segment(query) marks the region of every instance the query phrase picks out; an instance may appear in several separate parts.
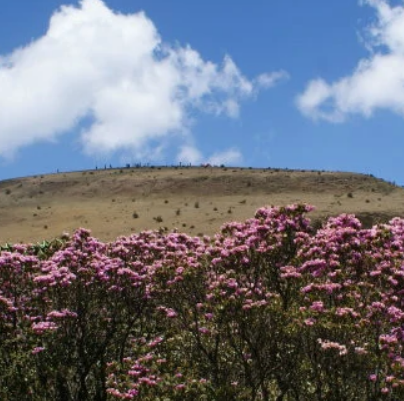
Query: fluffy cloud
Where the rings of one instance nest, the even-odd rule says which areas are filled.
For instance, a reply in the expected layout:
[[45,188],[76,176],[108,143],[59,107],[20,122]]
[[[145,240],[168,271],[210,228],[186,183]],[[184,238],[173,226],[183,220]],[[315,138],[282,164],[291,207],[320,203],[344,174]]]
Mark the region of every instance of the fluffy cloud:
[[220,164],[229,165],[236,165],[241,163],[242,159],[242,154],[236,149],[229,149],[222,152],[218,152],[213,154],[212,156],[208,158],[207,162],[212,165],[222,165]]
[[202,152],[194,146],[186,145],[181,147],[179,154],[177,156],[177,161],[186,164],[190,163],[194,165],[205,163],[217,166],[222,164],[227,165],[236,165],[241,163],[243,159],[242,155],[240,151],[234,148],[227,149],[220,152],[215,152],[212,156],[208,157],[203,156]]
[[203,60],[197,51],[188,46],[172,46],[163,42],[151,20],[143,12],[127,15],[115,13],[100,0],[82,0],[78,6],[63,6],[51,16],[48,29],[45,35],[8,55],[0,56],[0,156],[8,156],[21,147],[40,141],[52,140],[74,128],[85,118],[89,122],[81,133],[81,141],[84,151],[90,154],[100,154],[120,150],[139,152],[151,143],[157,143],[176,133],[188,132],[190,124],[190,110],[195,109],[216,115],[223,114],[233,118],[238,116],[241,101],[253,96],[259,89],[271,86],[284,76],[284,72],[264,74],[256,79],[249,80],[243,75],[229,56],[225,57],[221,65]]
[[289,75],[286,71],[280,70],[282,71],[278,71],[271,73],[267,73],[261,74],[254,80],[256,84],[260,87],[268,88],[272,87],[277,84],[281,81],[289,79]]
[[328,83],[320,78],[310,81],[304,92],[297,97],[297,106],[304,115],[314,119],[321,119],[333,122],[341,122],[350,114],[356,113],[369,117],[377,109],[388,109],[404,116],[404,6],[390,6],[386,0],[362,0],[361,3],[371,6],[375,9],[377,16],[376,22],[367,29],[368,41],[367,46],[371,51],[369,58],[361,60],[352,74],[332,83]]
[[199,164],[203,162],[203,156],[202,154],[196,147],[188,145],[186,145],[181,147],[180,151],[177,156],[177,161],[183,163],[183,164],[187,164],[191,163],[191,164],[195,165]]

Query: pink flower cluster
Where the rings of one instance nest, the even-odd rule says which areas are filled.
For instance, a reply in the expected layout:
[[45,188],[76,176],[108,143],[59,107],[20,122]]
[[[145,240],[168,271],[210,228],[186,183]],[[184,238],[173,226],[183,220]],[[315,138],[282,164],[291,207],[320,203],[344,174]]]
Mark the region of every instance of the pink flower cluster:
[[93,238],[88,230],[79,229],[72,236],[39,245],[23,244],[7,246],[0,255],[0,399],[23,399],[28,393],[35,400],[68,398],[74,400],[109,399],[155,399],[192,400],[203,395],[204,399],[306,400],[319,399],[372,400],[404,399],[404,220],[396,218],[385,224],[365,230],[353,215],[343,215],[330,219],[316,232],[305,214],[313,209],[307,205],[260,208],[253,219],[225,224],[215,236],[199,238],[175,232],[169,233],[146,231],[106,243]]

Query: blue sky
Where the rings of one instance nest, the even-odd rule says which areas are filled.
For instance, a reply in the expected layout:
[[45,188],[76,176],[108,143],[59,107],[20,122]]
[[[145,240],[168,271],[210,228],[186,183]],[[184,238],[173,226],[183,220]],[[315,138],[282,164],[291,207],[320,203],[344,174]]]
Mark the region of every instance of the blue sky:
[[404,185],[404,1],[375,0],[307,0],[303,2],[291,0],[222,1],[154,0],[13,0],[0,3],[0,179],[44,173],[135,163],[172,164],[179,162],[197,164],[206,162],[230,165],[352,171],[367,173]]

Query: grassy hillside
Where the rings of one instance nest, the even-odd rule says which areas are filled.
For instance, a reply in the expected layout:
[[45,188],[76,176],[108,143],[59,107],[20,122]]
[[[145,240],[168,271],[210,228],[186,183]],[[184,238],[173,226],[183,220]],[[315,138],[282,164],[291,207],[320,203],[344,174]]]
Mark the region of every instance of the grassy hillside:
[[340,172],[303,171],[270,169],[222,168],[131,168],[99,170],[45,175],[0,181],[0,243],[11,242],[34,242],[55,237],[66,231],[71,232],[81,226],[92,230],[93,235],[105,241],[140,230],[166,227],[169,231],[174,228],[192,235],[203,233],[212,234],[225,222],[231,220],[243,220],[252,216],[257,208],[266,205],[281,205],[304,201],[315,206],[317,210],[311,214],[311,218],[318,219],[342,213],[354,213],[368,225],[380,221],[385,221],[394,216],[404,216],[404,189],[368,175]]

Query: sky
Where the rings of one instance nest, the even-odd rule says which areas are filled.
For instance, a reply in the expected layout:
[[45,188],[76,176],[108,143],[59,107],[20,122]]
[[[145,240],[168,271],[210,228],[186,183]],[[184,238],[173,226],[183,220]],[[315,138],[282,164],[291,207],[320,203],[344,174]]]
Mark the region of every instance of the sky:
[[0,180],[23,176],[139,163],[161,165],[209,163],[215,165],[364,172],[404,186],[404,0],[256,0],[252,1],[208,0],[200,1],[178,0],[0,0]]

